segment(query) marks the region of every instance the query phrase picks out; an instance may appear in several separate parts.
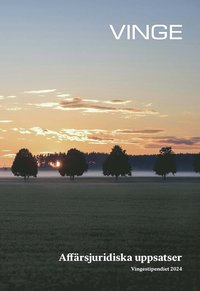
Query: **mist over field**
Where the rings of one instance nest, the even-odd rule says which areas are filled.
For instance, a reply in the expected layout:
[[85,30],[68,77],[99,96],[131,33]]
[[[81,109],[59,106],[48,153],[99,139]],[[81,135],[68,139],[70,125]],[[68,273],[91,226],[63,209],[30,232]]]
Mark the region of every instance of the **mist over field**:
[[[61,177],[58,171],[52,170],[39,170],[38,173],[37,177],[40,178],[46,178],[59,177],[63,179],[68,179],[68,177]],[[161,179],[161,177],[157,176],[154,171],[143,171],[135,170],[137,171],[132,171],[132,177],[156,177],[159,179]],[[177,172],[174,176],[171,174],[168,175],[168,177],[196,177],[200,179],[200,175],[197,173],[190,171],[183,171],[181,172]],[[98,170],[92,171],[89,170],[83,174],[84,175],[78,178],[91,177],[97,178],[100,177],[102,178],[103,177],[107,178],[103,175],[103,172]],[[3,178],[10,178],[15,177],[10,170],[0,170],[0,179]],[[123,177],[120,178],[123,180]],[[21,178],[19,177],[19,179],[23,179]]]

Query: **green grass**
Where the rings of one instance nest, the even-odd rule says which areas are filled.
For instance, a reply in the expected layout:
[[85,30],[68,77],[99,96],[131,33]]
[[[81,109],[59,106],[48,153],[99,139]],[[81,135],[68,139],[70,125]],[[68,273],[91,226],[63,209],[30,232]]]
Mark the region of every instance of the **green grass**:
[[[31,179],[27,184],[20,179],[0,179],[0,228],[1,244],[0,253],[1,259],[0,290],[42,290],[70,290],[102,290],[109,291],[144,290],[165,291],[199,290],[198,275],[200,256],[199,248],[200,244],[200,214],[200,183],[199,179],[172,178],[165,182],[158,178],[138,178],[122,179],[117,183],[113,183],[113,179],[80,179],[72,183],[63,178],[47,179]],[[68,252],[89,253],[100,254],[106,252],[132,254],[171,254],[184,255],[181,263],[169,264],[175,266],[179,265],[183,266],[183,272],[138,273],[130,271],[130,266],[142,266],[134,263],[94,263],[90,265],[86,263],[58,263],[59,254]],[[168,266],[167,263],[158,263],[150,266]]]

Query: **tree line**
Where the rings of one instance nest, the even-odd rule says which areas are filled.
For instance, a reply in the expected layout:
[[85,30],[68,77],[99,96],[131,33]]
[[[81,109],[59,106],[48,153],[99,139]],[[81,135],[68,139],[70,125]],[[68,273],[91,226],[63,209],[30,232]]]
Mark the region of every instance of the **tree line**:
[[[54,154],[48,162],[58,168],[57,169],[61,176],[68,176],[72,180],[74,180],[75,176],[82,176],[84,172],[88,171],[89,166],[88,162],[84,153],[75,148],[71,148],[67,153]],[[119,145],[115,145],[112,149],[109,155],[105,155],[105,158],[102,164],[102,171],[105,176],[113,176],[117,181],[120,176],[131,176],[132,171],[132,167],[130,161],[130,156]],[[24,177],[24,180],[26,180],[30,177],[37,177],[38,171],[38,167],[42,162],[42,156],[34,156],[28,149],[24,148],[19,150],[19,151],[16,155],[11,168],[12,173],[16,176]],[[166,177],[170,172],[174,175],[177,171],[176,162],[176,156],[171,147],[162,147],[159,152],[156,158],[153,169],[157,175],[159,175],[166,179]],[[200,153],[195,156],[193,163],[193,168],[196,173],[200,173]],[[56,162],[58,165],[56,166]]]
[[[129,154],[129,160],[132,167],[134,171],[152,171],[156,161],[158,154],[151,154],[137,155]],[[36,156],[40,170],[52,170],[52,163],[56,164],[65,153],[63,152],[59,152],[57,153],[44,153],[36,155]],[[193,169],[193,162],[197,154],[193,153],[176,153],[176,162],[177,172],[187,171],[192,173]],[[103,163],[110,153],[94,152],[85,153],[85,155],[88,166],[90,171],[101,171]]]

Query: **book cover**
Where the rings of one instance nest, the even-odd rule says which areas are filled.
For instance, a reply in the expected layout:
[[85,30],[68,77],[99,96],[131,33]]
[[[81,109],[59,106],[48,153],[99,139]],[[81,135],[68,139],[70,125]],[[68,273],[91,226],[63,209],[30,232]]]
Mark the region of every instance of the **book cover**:
[[125,0],[75,0],[9,1],[0,1],[0,217],[0,290],[5,291],[72,291],[132,291],[155,290],[170,291],[199,290],[200,235],[199,230],[200,183],[199,80],[200,63],[199,44],[200,36],[199,1]]

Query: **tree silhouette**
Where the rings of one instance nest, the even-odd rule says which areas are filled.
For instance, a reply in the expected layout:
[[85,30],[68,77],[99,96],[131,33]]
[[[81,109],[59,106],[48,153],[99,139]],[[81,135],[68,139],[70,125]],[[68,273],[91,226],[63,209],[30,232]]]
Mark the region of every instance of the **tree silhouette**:
[[200,153],[198,154],[194,157],[193,165],[193,168],[196,173],[200,173]]
[[176,172],[176,160],[174,152],[173,152],[171,147],[163,147],[160,149],[160,153],[157,157],[154,167],[154,171],[155,171],[157,175],[161,175],[164,179],[166,179],[166,175],[170,173],[170,172],[174,175]]
[[19,151],[16,155],[11,168],[12,173],[16,176],[20,176],[24,177],[24,180],[29,179],[30,176],[36,177],[38,172],[38,168],[37,161],[36,159],[28,149],[24,148],[23,148],[19,150]]
[[108,175],[115,176],[117,181],[118,179],[119,175],[124,176],[128,175],[131,176],[131,166],[129,160],[129,156],[125,153],[127,152],[120,147],[121,146],[115,145],[112,150],[108,157],[105,160],[103,164],[103,174],[106,176],[110,176]]
[[70,180],[71,178],[73,181],[75,176],[81,176],[86,170],[87,172],[88,166],[84,153],[74,148],[73,148],[69,150],[65,156],[64,154],[61,161],[61,165],[59,168],[59,172],[61,176],[70,176]]

